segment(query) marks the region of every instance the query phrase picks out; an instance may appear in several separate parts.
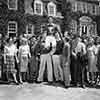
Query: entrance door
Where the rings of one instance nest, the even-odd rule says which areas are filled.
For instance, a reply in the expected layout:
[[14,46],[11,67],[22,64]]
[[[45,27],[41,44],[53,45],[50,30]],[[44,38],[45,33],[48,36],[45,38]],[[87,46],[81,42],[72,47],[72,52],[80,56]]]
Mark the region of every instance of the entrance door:
[[[84,16],[79,19],[80,23],[80,35],[79,33],[80,36],[87,35],[88,36],[96,33],[96,25],[92,24],[94,23],[91,18],[87,16]],[[93,29],[93,27],[94,27],[94,28]]]
[[84,34],[86,35],[87,33],[87,29],[88,29],[87,25],[82,25],[81,28],[81,35],[85,35]]

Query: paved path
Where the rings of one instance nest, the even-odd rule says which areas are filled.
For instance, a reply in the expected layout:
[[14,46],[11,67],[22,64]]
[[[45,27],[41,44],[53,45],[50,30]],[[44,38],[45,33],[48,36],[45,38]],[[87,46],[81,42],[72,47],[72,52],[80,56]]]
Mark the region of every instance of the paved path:
[[59,87],[51,86],[40,84],[27,84],[26,82],[26,84],[18,86],[14,85],[0,85],[0,100],[100,100],[100,89],[86,88],[87,89],[77,88],[72,88],[66,89]]

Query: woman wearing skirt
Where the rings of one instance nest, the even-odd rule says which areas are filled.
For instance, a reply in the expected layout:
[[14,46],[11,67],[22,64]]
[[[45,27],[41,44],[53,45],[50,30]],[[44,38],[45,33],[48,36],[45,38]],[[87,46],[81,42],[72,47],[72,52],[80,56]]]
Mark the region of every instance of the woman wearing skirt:
[[[19,52],[18,56],[19,58],[20,72],[20,81],[22,84],[24,80],[25,82],[27,78],[26,77],[28,70],[28,65],[29,59],[31,55],[30,54],[30,50],[27,39],[25,38],[22,39],[22,44],[19,48]],[[22,79],[23,79],[23,80],[22,81]]]
[[98,70],[97,69],[97,65],[96,67],[97,63],[97,56],[96,52],[97,54],[97,49],[95,45],[94,46],[94,42],[93,38],[90,38],[89,42],[89,46],[87,48],[88,64],[88,68],[89,76],[89,83],[90,81],[91,85],[95,85],[95,77]]
[[6,65],[4,69],[4,70],[6,73],[8,82],[12,82],[12,80],[11,76],[13,76],[14,81],[17,85],[18,83],[16,76],[16,72],[17,72],[15,68],[15,60],[16,60],[18,64],[17,53],[17,49],[15,45],[14,46],[12,38],[9,38],[7,41],[8,44],[4,47],[4,64]]

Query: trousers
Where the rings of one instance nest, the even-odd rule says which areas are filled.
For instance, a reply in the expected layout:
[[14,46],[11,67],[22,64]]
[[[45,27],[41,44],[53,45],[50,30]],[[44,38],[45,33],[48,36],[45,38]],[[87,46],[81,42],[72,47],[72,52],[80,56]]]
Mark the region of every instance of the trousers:
[[63,81],[63,71],[61,67],[61,63],[60,58],[62,56],[58,55],[54,55],[52,56],[53,62],[54,74],[54,76],[57,82],[58,81]]
[[49,82],[52,82],[53,80],[53,76],[52,63],[52,57],[48,54],[42,54],[40,57],[40,65],[39,72],[38,81],[43,81],[45,69],[46,69],[46,63],[47,65],[47,77]]

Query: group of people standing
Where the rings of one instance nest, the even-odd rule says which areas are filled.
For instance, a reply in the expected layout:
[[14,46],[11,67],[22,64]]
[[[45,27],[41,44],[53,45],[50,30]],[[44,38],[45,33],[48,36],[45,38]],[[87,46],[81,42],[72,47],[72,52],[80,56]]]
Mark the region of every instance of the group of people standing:
[[[59,26],[53,23],[53,18],[49,16],[49,22],[46,26],[45,30],[43,31],[42,35],[38,36],[34,36],[28,39],[24,36],[22,35],[17,39],[16,37],[12,38],[7,38],[5,44],[1,40],[0,43],[0,65],[3,70],[2,71],[3,75],[5,72],[6,79],[9,83],[14,82],[17,84],[21,84],[26,81],[40,83],[44,81],[49,81],[47,82],[51,84],[54,82],[59,82],[65,86],[66,88],[72,86],[80,86],[84,88],[86,84],[93,86],[95,86],[99,84],[100,80],[100,38],[98,37],[92,37],[94,36],[86,37],[84,38],[77,35],[73,35],[68,33],[69,32],[65,32],[62,36],[61,31]],[[3,43],[4,45],[2,46]]]

